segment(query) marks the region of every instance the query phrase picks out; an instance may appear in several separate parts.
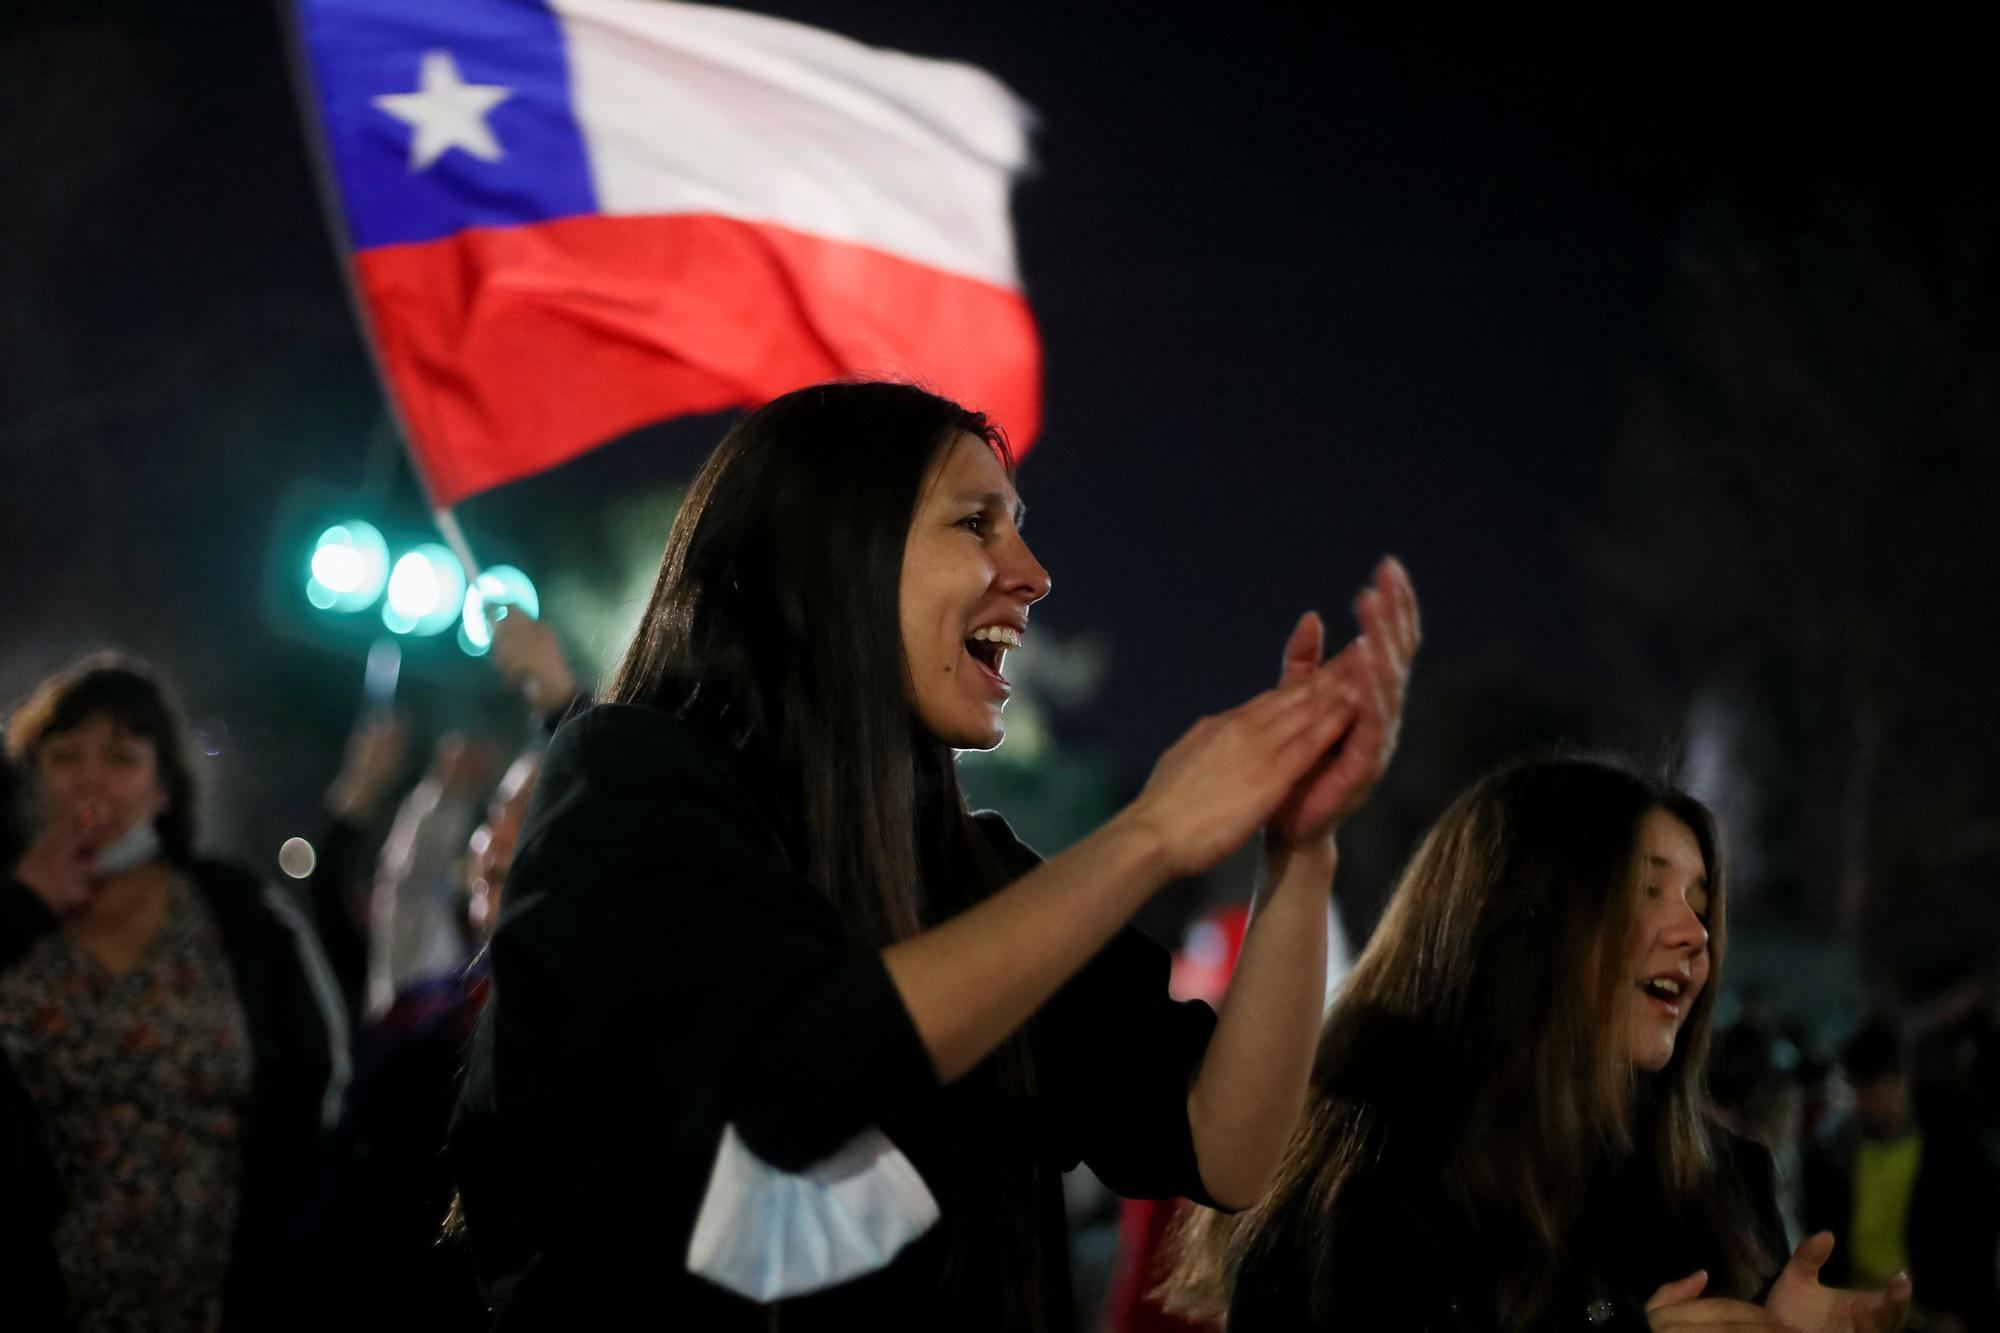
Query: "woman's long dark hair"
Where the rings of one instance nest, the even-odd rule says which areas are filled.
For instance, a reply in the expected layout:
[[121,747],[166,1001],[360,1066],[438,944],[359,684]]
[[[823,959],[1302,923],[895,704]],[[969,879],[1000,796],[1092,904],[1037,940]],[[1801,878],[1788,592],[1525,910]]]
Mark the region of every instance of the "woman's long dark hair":
[[605,696],[608,701],[650,704],[701,724],[739,748],[795,867],[832,900],[859,941],[880,947],[925,926],[918,835],[913,818],[919,784],[944,781],[956,796],[949,750],[922,734],[915,720],[899,616],[900,571],[911,518],[932,465],[964,434],[982,438],[1006,459],[1004,440],[983,416],[906,384],[840,381],[799,390],[765,404],[731,430],[693,481],[673,528],[649,606]]
[[[1246,1254],[1274,1225],[1307,1239],[1308,1253],[1323,1253],[1335,1229],[1346,1183],[1387,1153],[1427,1163],[1446,1201],[1502,1258],[1496,1311],[1505,1327],[1527,1326],[1543,1312],[1593,1176],[1644,1154],[1668,1209],[1720,1245],[1727,1270],[1713,1275],[1712,1291],[1746,1296],[1763,1255],[1718,1183],[1701,1085],[1726,942],[1725,882],[1714,821],[1700,801],[1610,763],[1578,757],[1526,761],[1487,776],[1454,803],[1420,844],[1322,1031],[1307,1106],[1266,1200],[1234,1218],[1195,1213],[1177,1236],[1178,1266],[1164,1293],[1181,1310],[1218,1311]],[[1642,823],[1656,808],[1673,814],[1694,832],[1708,870],[1710,979],[1691,1007],[1667,1067],[1646,1079],[1645,1112],[1621,1017],[1628,995],[1624,947],[1632,923]],[[1318,1273],[1307,1271],[1312,1306],[1323,1314],[1334,1298]]]
[[[749,414],[730,431],[693,481],[671,532],[649,606],[604,699],[660,707],[705,728],[734,747],[786,860],[830,900],[859,944],[877,948],[905,938],[1004,885],[1008,873],[967,811],[949,746],[925,733],[916,720],[899,614],[902,561],[913,516],[933,467],[963,435],[982,439],[1013,472],[1005,437],[984,416],[905,383],[829,382],[783,395]],[[976,1252],[986,1270],[995,1266],[1039,1327],[1044,1281],[1035,1190],[998,1181],[997,1235],[962,1228],[950,1262],[963,1272]],[[991,1075],[1015,1096],[1032,1094],[1035,1062],[1025,1030],[997,1051]],[[926,886],[927,866],[948,879]]]

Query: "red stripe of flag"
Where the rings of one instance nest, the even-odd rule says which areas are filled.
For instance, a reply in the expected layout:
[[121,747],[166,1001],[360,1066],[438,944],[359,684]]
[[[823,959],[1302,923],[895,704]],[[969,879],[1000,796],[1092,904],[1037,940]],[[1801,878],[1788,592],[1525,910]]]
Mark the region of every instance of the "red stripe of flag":
[[358,280],[383,360],[438,506],[557,465],[617,435],[666,417],[755,404],[806,384],[850,373],[906,378],[989,414],[1025,453],[1041,425],[1039,340],[1022,294],[864,247],[767,224],[701,214],[580,216],[519,227],[470,229],[440,240],[375,247],[355,255]]

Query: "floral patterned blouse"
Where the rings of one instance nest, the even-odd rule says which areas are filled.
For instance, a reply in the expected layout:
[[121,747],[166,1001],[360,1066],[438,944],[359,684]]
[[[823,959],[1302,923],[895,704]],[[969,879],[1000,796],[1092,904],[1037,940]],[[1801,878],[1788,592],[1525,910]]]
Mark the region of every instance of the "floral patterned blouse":
[[246,1025],[220,935],[197,891],[177,878],[160,932],[131,969],[113,976],[58,929],[41,938],[0,980],[0,1043],[48,1125],[68,1202],[55,1237],[74,1327],[80,1331],[217,1329],[237,1214],[241,1158],[238,1123],[251,1086],[252,1060]]

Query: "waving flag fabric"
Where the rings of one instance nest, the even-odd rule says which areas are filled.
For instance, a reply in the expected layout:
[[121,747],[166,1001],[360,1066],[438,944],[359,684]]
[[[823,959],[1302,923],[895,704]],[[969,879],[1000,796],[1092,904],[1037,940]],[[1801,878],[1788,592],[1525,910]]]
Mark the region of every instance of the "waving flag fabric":
[[1027,161],[1027,111],[1001,83],[977,68],[867,47],[828,32],[738,10],[653,0],[299,0],[300,28],[359,293],[381,362],[437,506],[554,465],[629,429],[668,416],[758,402],[806,383],[853,371],[912,379],[990,413],[1024,449],[1040,427],[1040,345],[1019,282],[1009,215],[1010,186]]

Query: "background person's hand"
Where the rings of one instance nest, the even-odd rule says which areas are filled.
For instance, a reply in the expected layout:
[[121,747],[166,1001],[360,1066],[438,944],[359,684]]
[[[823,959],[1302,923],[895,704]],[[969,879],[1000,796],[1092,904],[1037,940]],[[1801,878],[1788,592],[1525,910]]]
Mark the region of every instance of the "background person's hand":
[[400,716],[384,713],[369,713],[358,722],[348,740],[342,769],[328,790],[326,800],[328,811],[338,818],[358,823],[372,818],[402,776],[408,750],[408,725]]
[[532,710],[545,713],[565,707],[579,692],[578,683],[553,631],[544,623],[516,610],[492,622],[492,662],[504,680],[519,692]]
[[1766,1307],[1747,1302],[1700,1296],[1708,1281],[1708,1273],[1699,1270],[1687,1277],[1664,1285],[1656,1291],[1645,1307],[1649,1327],[1656,1333],[1665,1333],[1669,1330],[1684,1330],[1689,1333],[1769,1333],[1773,1330],[1789,1330],[1799,1333]]
[[67,819],[46,825],[12,870],[13,877],[37,895],[55,916],[65,916],[87,904],[92,888],[92,867],[103,840],[102,832],[83,819]]
[[[1360,713],[1355,727],[1299,780],[1267,825],[1267,837],[1274,846],[1300,846],[1326,837],[1360,807],[1388,767],[1399,733],[1411,665],[1422,637],[1415,591],[1405,568],[1392,556],[1379,562],[1372,585],[1356,597],[1355,610],[1362,632],[1329,665],[1358,693]],[[1281,680],[1291,682],[1319,669],[1326,631],[1316,613],[1307,613],[1296,626],[1286,646]]]
[[492,787],[500,774],[500,753],[492,743],[455,732],[447,732],[438,738],[428,775],[440,781],[445,795],[483,797]]
[[1356,721],[1361,701],[1334,663],[1328,663],[1227,712],[1202,719],[1161,756],[1140,795],[1119,817],[1148,831],[1163,857],[1162,867],[1170,878],[1199,874],[1242,845],[1270,817],[1301,777]]
[[1819,1282],[1819,1272],[1836,1247],[1833,1233],[1822,1231],[1803,1240],[1776,1280],[1765,1305],[1790,1324],[1814,1333],[1895,1333],[1906,1321],[1912,1300],[1912,1285],[1907,1275],[1900,1275],[1886,1289],[1863,1291],[1824,1287]]

